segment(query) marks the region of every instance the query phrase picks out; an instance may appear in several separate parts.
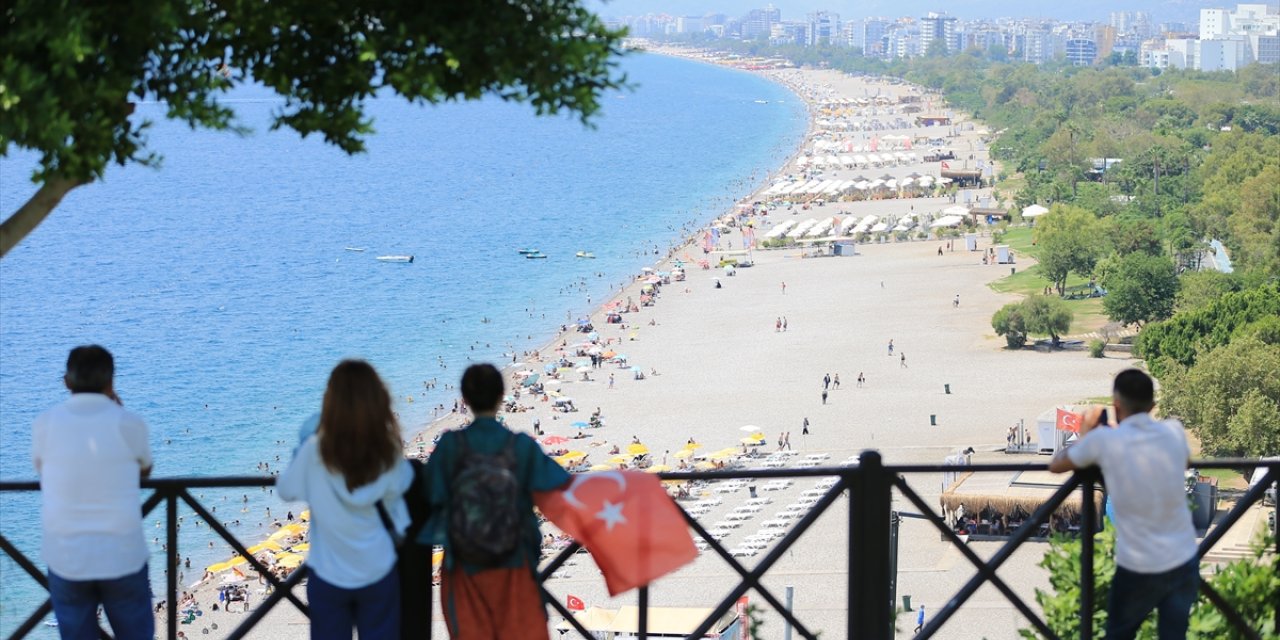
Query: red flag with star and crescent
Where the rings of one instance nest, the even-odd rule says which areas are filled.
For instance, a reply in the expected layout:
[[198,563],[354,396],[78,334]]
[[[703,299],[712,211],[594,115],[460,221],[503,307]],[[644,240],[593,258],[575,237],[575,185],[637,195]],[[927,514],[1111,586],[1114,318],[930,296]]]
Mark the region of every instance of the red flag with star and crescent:
[[1080,429],[1081,415],[1061,409],[1057,409],[1056,418],[1056,428],[1060,430],[1078,433]]
[[576,475],[569,487],[561,491],[535,493],[535,504],[551,522],[578,541],[589,551],[603,574],[611,596],[648,584],[694,560],[698,554],[684,518],[655,475],[630,471],[607,471]]
[[581,611],[585,610],[585,603],[579,597],[569,594],[566,599],[566,608],[571,611]]

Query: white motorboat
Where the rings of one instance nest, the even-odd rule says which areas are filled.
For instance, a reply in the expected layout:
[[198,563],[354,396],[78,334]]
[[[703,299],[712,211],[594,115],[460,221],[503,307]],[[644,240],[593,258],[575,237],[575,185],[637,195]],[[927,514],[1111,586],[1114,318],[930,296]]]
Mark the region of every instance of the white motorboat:
[[404,263],[411,263],[415,260],[413,255],[386,255],[382,256],[378,256],[376,259],[383,262]]

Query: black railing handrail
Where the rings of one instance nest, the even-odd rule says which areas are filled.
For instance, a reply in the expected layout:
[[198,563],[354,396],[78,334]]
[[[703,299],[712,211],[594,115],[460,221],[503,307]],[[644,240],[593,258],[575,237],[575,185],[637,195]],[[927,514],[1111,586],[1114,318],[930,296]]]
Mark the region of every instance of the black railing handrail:
[[[746,466],[704,471],[670,471],[657,474],[660,479],[677,480],[817,477],[851,474],[859,465],[853,464],[846,466],[823,466],[804,468],[758,468]],[[275,485],[275,476],[171,476],[143,479],[140,488],[147,489],[262,487]],[[1048,463],[971,463],[954,465],[924,464],[885,464],[880,468],[887,473],[1002,472],[1031,471],[1049,471]],[[1280,468],[1280,460],[1243,458],[1191,459],[1188,469],[1238,469],[1244,467]],[[40,488],[37,480],[0,480],[0,491],[36,491]],[[1062,474],[1065,481],[1069,474]]]
[[[1030,539],[1072,493],[1081,491],[1081,590],[1079,638],[1093,639],[1093,535],[1102,525],[1093,498],[1099,489],[1096,467],[1061,475],[1064,481],[1017,529],[1009,531],[1009,538],[987,561],[979,557],[907,481],[904,474],[1046,471],[1048,464],[1032,463],[886,465],[877,451],[864,451],[856,464],[802,468],[738,468],[703,471],[674,471],[657,474],[663,480],[702,480],[839,477],[829,488],[751,570],[745,567],[698,521],[677,504],[694,534],[707,542],[708,551],[721,557],[742,579],[712,611],[692,637],[701,637],[744,593],[754,590],[805,639],[815,635],[762,584],[763,577],[801,535],[842,495],[849,497],[849,590],[847,596],[849,638],[887,638],[893,636],[891,612],[897,609],[889,556],[897,557],[890,530],[896,531],[897,514],[891,510],[894,490],[939,530],[978,571],[934,616],[917,637],[930,639],[981,586],[990,582],[1045,639],[1058,637],[997,574],[999,568],[1021,544]],[[286,580],[275,578],[189,491],[193,489],[268,487],[277,482],[274,476],[154,477],[142,481],[141,488],[155,491],[141,504],[144,515],[162,504],[167,514],[166,543],[167,638],[177,637],[177,507],[184,502],[256,570],[270,583],[274,590],[228,637],[242,639],[280,600],[288,600],[306,616],[307,608],[293,592],[308,572],[305,563]],[[1200,543],[1197,557],[1201,559],[1271,486],[1280,487],[1280,460],[1230,459],[1191,460],[1190,469],[1268,469],[1265,480],[1244,490],[1236,505]],[[563,605],[546,590],[546,580],[581,547],[576,541],[550,559],[539,573],[540,587],[549,605],[584,639],[592,637]],[[1258,638],[1258,634],[1212,586],[1202,580],[1200,590],[1243,638]],[[0,532],[0,551],[9,556],[40,585],[48,588],[44,574]],[[51,611],[48,599],[30,615],[13,637],[23,638]],[[647,586],[638,590],[641,639],[646,637],[649,596]],[[0,492],[40,491],[37,481],[0,481]],[[1280,629],[1280,608],[1273,613]]]

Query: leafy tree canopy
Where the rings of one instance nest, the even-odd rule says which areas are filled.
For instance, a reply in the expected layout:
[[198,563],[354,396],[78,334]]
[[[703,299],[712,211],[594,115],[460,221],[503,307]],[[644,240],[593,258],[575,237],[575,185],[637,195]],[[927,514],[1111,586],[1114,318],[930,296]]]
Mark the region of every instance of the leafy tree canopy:
[[1102,274],[1100,282],[1107,292],[1102,301],[1104,311],[1109,318],[1124,325],[1135,324],[1141,326],[1152,321],[1167,319],[1172,315],[1179,283],[1174,263],[1168,258],[1135,251],[1121,257],[1109,259],[1105,269],[1100,265],[1099,270]]
[[142,0],[126,3],[73,3],[15,0],[3,4],[4,31],[0,31],[0,154],[7,154],[11,146],[39,153],[38,193],[0,226],[0,256],[38,225],[70,189],[101,177],[108,164],[155,163],[157,158],[146,149],[147,122],[133,115],[133,101],[158,100],[168,106],[166,116],[200,128],[227,129],[235,126],[234,112],[217,98],[239,83],[258,82],[285,98],[274,114],[273,128],[290,127],[305,137],[314,133],[349,153],[360,152],[373,126],[363,107],[375,95],[391,93],[418,104],[475,99],[488,95],[531,104],[538,114],[573,113],[585,121],[598,111],[601,92],[626,84],[616,65],[623,32],[610,29],[579,0],[543,0],[523,3],[489,0],[461,3],[381,2],[334,0],[319,4],[302,0],[231,0],[213,3],[194,0]]
[[1248,335],[1202,355],[1191,368],[1177,368],[1163,379],[1161,404],[1165,413],[1183,419],[1186,426],[1199,436],[1206,454],[1222,456],[1267,456],[1280,454],[1280,396],[1280,345],[1266,344],[1256,336]]
[[1103,244],[1106,238],[1103,228],[1094,214],[1084,209],[1068,205],[1055,204],[1048,213],[1037,221],[1033,236],[1039,251],[1038,259],[1042,273],[1051,281],[1061,295],[1068,276],[1072,272],[1086,277],[1091,275],[1098,260],[1103,254]]
[[1176,315],[1168,321],[1151,324],[1144,328],[1136,341],[1136,349],[1146,361],[1151,372],[1161,378],[1173,366],[1191,367],[1201,354],[1222,346],[1249,331],[1249,325],[1260,320],[1280,316],[1280,283],[1273,282],[1258,287],[1226,294],[1202,307]]

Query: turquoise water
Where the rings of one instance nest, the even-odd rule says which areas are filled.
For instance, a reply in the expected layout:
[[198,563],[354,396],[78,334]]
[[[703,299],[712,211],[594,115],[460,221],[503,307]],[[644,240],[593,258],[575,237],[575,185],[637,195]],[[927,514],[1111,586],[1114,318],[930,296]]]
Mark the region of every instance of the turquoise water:
[[[431,406],[454,400],[442,385],[453,382],[469,359],[495,361],[546,342],[567,316],[585,311],[695,225],[720,213],[765,178],[798,143],[804,131],[804,106],[785,89],[752,75],[676,59],[637,54],[624,62],[637,90],[608,95],[596,131],[565,118],[534,118],[527,108],[493,101],[424,109],[385,99],[369,106],[377,131],[366,154],[354,158],[288,132],[266,132],[267,116],[279,104],[261,89],[245,88],[232,96],[236,110],[257,133],[247,137],[200,131],[160,120],[151,133],[152,147],[166,157],[160,170],[112,167],[104,181],[73,192],[46,223],[0,263],[0,478],[30,480],[29,431],[34,415],[65,397],[59,376],[69,346],[101,342],[117,355],[117,389],[126,404],[149,420],[158,476],[255,474],[259,463],[287,459],[300,421],[317,408],[328,371],[340,357],[364,357],[376,365],[391,387],[407,430],[429,421]],[[0,560],[0,633],[10,632],[39,602],[40,590],[7,558]],[[272,496],[209,492],[204,497],[243,539],[256,540]],[[0,495],[0,527],[29,557],[39,558],[37,497]],[[0,160],[0,211],[11,212],[32,192],[30,155]],[[225,557],[222,545],[211,551],[204,528],[184,527],[180,548],[193,560],[184,582],[197,580],[202,566]],[[414,254],[413,264],[379,263],[382,254]],[[541,248],[548,260],[524,260],[516,249]],[[137,113],[160,119],[163,106],[143,103]],[[423,382],[438,377],[441,388],[424,394]],[[575,260],[578,250],[593,251],[598,260]]]

